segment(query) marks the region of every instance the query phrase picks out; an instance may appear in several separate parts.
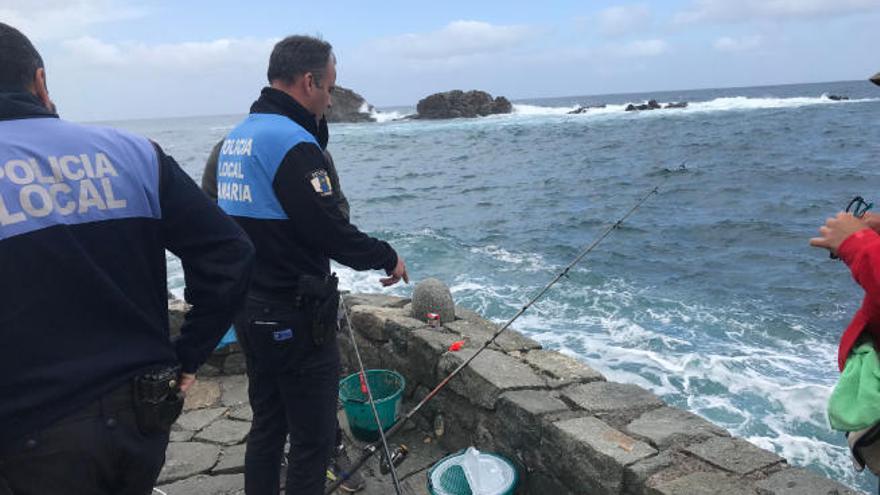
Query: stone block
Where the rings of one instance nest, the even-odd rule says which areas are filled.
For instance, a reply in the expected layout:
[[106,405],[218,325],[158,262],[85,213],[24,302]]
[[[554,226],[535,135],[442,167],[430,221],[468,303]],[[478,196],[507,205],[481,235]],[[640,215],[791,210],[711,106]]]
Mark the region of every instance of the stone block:
[[225,419],[221,419],[212,423],[195,436],[195,440],[223,445],[232,445],[241,443],[245,440],[250,430],[250,423]]
[[678,451],[669,450],[660,452],[657,456],[647,458],[626,467],[624,475],[624,495],[647,495],[656,493],[650,487],[668,482],[696,472],[719,472],[718,468]]
[[228,409],[225,407],[219,407],[217,408],[209,408],[190,411],[183,414],[177,419],[176,424],[185,430],[196,431],[200,431],[214,421],[223,416]]
[[243,404],[238,406],[237,406],[230,411],[228,417],[233,420],[244,421],[250,422],[253,421],[253,413],[251,408],[249,404]]
[[226,375],[240,375],[246,373],[246,359],[243,353],[239,352],[231,353],[227,355],[223,362],[222,372]]
[[421,321],[427,321],[426,316],[429,313],[435,313],[439,314],[442,323],[451,322],[455,320],[455,307],[451,293],[448,287],[442,282],[435,278],[429,278],[423,280],[417,284],[413,291],[412,302],[412,312],[411,316]]
[[220,452],[220,447],[216,445],[194,442],[179,442],[169,444],[166,450],[166,460],[158,478],[157,484],[163,484],[186,478],[209,471],[217,462]]
[[237,406],[248,402],[248,381],[246,375],[234,375],[220,378],[221,402],[224,406],[231,407]]
[[179,299],[168,299],[168,306],[170,337],[174,338],[180,336],[180,330],[184,322],[186,313],[190,310],[191,306],[184,301]]
[[636,385],[602,381],[578,385],[563,389],[560,392],[563,399],[574,406],[599,417],[608,423],[616,427],[621,427],[647,411],[661,407],[665,404],[652,393]]
[[440,380],[437,371],[441,357],[448,352],[449,346],[459,338],[457,335],[433,328],[423,328],[411,332],[407,341],[408,368],[405,370],[408,381],[411,376],[416,382],[421,383],[430,388],[434,387]]
[[386,331],[386,322],[389,317],[394,316],[405,316],[402,309],[358,305],[351,308],[350,315],[351,324],[356,333],[366,337],[373,341],[384,342],[389,338]]
[[168,495],[244,495],[244,478],[243,474],[211,476],[203,475],[198,476],[171,484],[161,486],[158,488]]
[[[457,320],[449,323],[444,323],[444,327],[462,336],[466,341],[466,347],[479,348],[501,328],[488,320]],[[494,343],[489,347],[506,352],[522,352],[541,349],[542,345],[512,329],[508,328],[496,338]]]
[[747,480],[716,472],[697,472],[654,486],[648,493],[652,495],[716,495],[720,494],[729,495],[757,495],[755,487]]
[[778,472],[761,481],[755,483],[759,495],[856,495],[860,493],[841,484],[801,468],[790,468]]
[[647,412],[629,424],[624,431],[634,436],[645,438],[653,445],[661,449],[666,449],[674,445],[690,444],[714,437],[724,437],[729,435],[725,430],[694,414],[679,409],[667,407],[662,407]]
[[244,443],[223,448],[218,462],[211,471],[212,474],[225,474],[244,473],[244,467],[246,446]]
[[356,294],[348,293],[343,295],[343,299],[346,306],[350,311],[354,306],[361,305],[388,308],[403,308],[411,299],[382,294],[372,294],[360,293]]
[[700,443],[688,446],[685,450],[695,456],[707,462],[720,468],[737,474],[744,475],[782,463],[785,460],[775,454],[759,448],[744,440],[736,438],[723,438],[715,437]]
[[506,392],[501,395],[496,404],[496,415],[498,422],[498,441],[509,450],[518,452],[518,457],[527,465],[535,469],[541,469],[540,451],[534,447],[540,444],[543,435],[544,425],[542,418],[547,415],[556,414],[569,410],[568,406],[549,392],[544,390],[523,390]]
[[[502,393],[509,390],[546,388],[546,382],[526,364],[501,352],[490,349],[486,349],[461,371],[459,376],[450,381],[449,387],[460,395],[468,398],[474,403],[488,409],[493,409],[497,398]],[[442,356],[438,367],[441,376],[446,376],[476,352],[474,350],[464,349],[457,352],[448,352]]]
[[219,382],[214,379],[198,379],[188,390],[185,397],[184,407],[184,411],[209,407],[216,405],[219,401],[221,396],[221,388]]
[[657,451],[648,445],[630,437],[594,417],[581,417],[554,422],[550,425],[540,447],[545,464],[552,474],[576,493],[588,493],[592,495],[620,494],[623,487],[625,467],[648,457],[655,455]]
[[545,350],[534,350],[523,354],[523,360],[545,376],[549,385],[553,388],[559,388],[573,384],[587,383],[605,380],[604,376],[584,363],[578,360],[555,351]]
[[173,426],[169,436],[169,442],[189,442],[196,433],[193,431],[181,429],[181,428],[175,425]]

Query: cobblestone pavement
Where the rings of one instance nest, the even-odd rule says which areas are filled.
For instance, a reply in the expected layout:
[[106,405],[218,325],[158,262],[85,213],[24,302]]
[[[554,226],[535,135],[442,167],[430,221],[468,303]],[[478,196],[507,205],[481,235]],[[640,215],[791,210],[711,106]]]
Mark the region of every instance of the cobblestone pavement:
[[[243,495],[245,442],[253,415],[247,400],[247,379],[244,374],[201,378],[188,393],[183,413],[174,426],[166,456],[166,462],[153,493],[169,495]],[[397,470],[404,493],[410,495],[427,495],[426,472],[432,464],[447,454],[432,437],[410,425],[389,441],[393,447],[401,443],[407,445],[410,454]],[[390,475],[382,475],[378,468],[378,456],[373,456],[361,470],[365,480],[365,488],[358,493],[366,495],[395,494]],[[346,429],[347,450],[352,462],[358,458],[365,444],[352,438]],[[340,411],[340,423],[346,428],[344,414]]]

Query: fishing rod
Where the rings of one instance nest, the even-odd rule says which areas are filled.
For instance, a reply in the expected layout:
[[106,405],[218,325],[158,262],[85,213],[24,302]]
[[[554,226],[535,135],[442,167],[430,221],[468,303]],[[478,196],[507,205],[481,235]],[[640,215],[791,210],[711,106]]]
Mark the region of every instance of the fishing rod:
[[[385,432],[386,437],[390,437],[397,432],[429,401],[466,367],[483,351],[491,345],[501,333],[507,329],[554,285],[561,279],[568,276],[569,271],[606,238],[613,230],[617,229],[651,196],[658,193],[660,186],[668,178],[668,174],[664,179],[635,203],[633,207],[608,228],[586,248],[550,282],[536,295],[529,301],[469,358],[459,365],[404,416]],[[352,464],[350,471],[344,477],[338,478],[326,489],[325,495],[332,494],[350,474],[361,468],[378,450],[378,443],[374,442],[364,447],[360,458]],[[389,464],[392,457],[388,456]],[[386,456],[388,451],[386,446]]]
[[[402,495],[400,484],[387,442],[386,436],[375,403],[364,365],[358,347],[348,311],[341,297],[340,300],[340,306],[344,315],[349,331],[352,344],[359,367],[359,375],[361,390],[366,396],[371,408],[378,430],[382,447],[388,463],[396,494]],[[355,471],[361,466],[359,464],[348,472],[341,473],[341,477],[337,480],[340,484],[348,478]]]

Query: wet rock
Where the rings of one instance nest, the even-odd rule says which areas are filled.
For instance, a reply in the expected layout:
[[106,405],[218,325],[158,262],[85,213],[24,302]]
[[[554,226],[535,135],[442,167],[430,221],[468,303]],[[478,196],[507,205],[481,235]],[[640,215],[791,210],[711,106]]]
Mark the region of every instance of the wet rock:
[[688,104],[689,103],[685,101],[683,102],[671,102],[666,104],[663,108],[666,109],[683,108],[687,108]]
[[512,104],[504,97],[500,96],[493,99],[489,93],[476,90],[465,92],[457,90],[447,92],[437,93],[420,100],[417,105],[418,119],[441,119],[484,116],[494,114],[512,113]]
[[569,114],[582,114],[587,112],[592,109],[601,109],[606,108],[606,104],[599,104],[595,105],[579,106],[572,111],[566,112]]
[[832,94],[827,96],[828,99],[834,101],[844,101],[849,100],[849,96],[835,95]]
[[373,122],[375,119],[372,114],[376,110],[361,95],[350,89],[342,87],[337,85],[334,90],[332,98],[332,105],[325,114],[328,122],[333,123],[346,123]]

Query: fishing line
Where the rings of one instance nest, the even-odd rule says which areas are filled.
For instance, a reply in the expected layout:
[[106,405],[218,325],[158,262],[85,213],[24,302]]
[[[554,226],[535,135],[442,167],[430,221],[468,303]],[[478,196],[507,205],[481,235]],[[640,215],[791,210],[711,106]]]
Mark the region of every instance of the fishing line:
[[[483,351],[491,345],[499,335],[507,329],[554,285],[561,279],[568,276],[569,271],[588,254],[614,230],[619,228],[645,201],[653,195],[658,193],[660,187],[668,177],[668,174],[663,180],[641,198],[621,217],[604,231],[535,296],[529,301],[509,320],[498,330],[472,355],[456,368],[445,378],[405,415],[384,434],[389,437],[398,431],[429,401],[466,367]],[[362,467],[369,458],[377,452],[377,443],[373,442],[365,447],[361,456],[352,466],[349,473],[355,472]],[[348,476],[336,479],[325,491],[325,495],[331,495]],[[354,341],[354,335],[349,324],[349,328]],[[385,450],[388,456],[387,444]],[[686,161],[681,164],[683,168]],[[389,464],[391,459],[388,455]]]
[[[356,340],[348,311],[341,297],[340,298],[340,306],[345,318],[352,344],[359,367],[361,390],[366,395],[376,422],[381,442],[390,470],[395,490],[398,495],[402,495],[400,484],[387,442],[386,435],[382,426],[369,383]],[[352,467],[350,472],[346,473],[339,473],[342,475],[336,480],[340,483],[349,477],[351,473],[357,470],[360,466]]]

